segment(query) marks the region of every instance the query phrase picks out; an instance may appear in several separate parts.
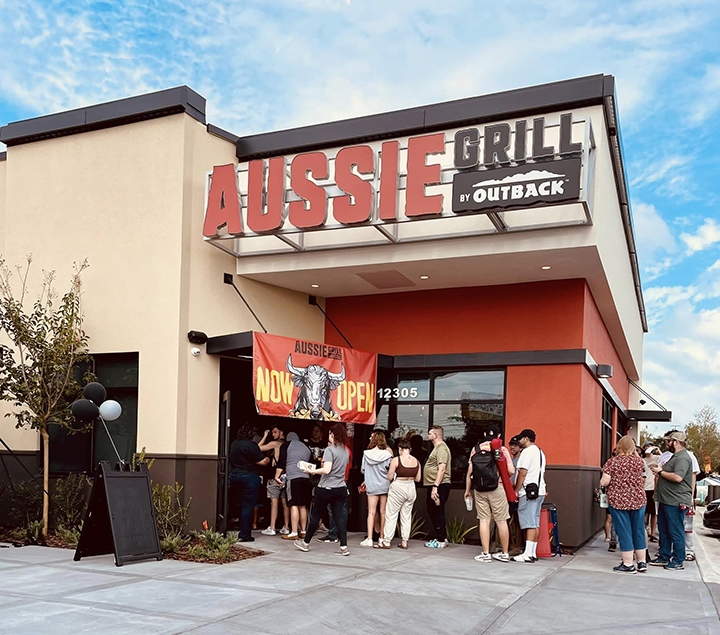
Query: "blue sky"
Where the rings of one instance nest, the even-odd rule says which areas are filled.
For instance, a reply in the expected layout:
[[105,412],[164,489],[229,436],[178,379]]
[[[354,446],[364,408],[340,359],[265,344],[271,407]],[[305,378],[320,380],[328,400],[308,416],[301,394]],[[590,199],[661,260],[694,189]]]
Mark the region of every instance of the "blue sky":
[[15,2],[0,0],[0,124],[182,84],[189,85],[208,99],[208,121],[242,135],[448,100],[596,73],[615,74],[637,242],[651,333],[646,336],[643,385],[673,413],[677,424],[686,424],[704,403],[720,408],[720,153],[717,123],[720,107],[720,2],[699,0],[577,1],[571,0],[502,3],[431,0],[355,1],[314,0],[225,2],[173,0],[140,3],[131,1]]

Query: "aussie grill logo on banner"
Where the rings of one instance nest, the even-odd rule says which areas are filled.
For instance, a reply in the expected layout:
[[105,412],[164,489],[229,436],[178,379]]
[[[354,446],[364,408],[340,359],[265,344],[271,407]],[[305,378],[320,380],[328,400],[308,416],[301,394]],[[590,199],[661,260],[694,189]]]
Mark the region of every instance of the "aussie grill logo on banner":
[[295,418],[372,424],[376,423],[375,404],[375,392],[377,368],[377,355],[325,344],[265,334],[253,333],[253,385],[257,409],[260,414]]
[[[546,124],[545,117],[433,133],[379,143],[252,160],[239,166],[232,164],[215,167],[209,177],[203,233],[207,239],[218,237],[221,228],[226,228],[227,236],[264,235],[345,226],[379,225],[468,213],[483,213],[549,205],[576,200],[580,198],[583,143],[573,141],[573,114],[565,113],[559,115],[559,123]],[[452,184],[451,206],[443,189],[427,190]],[[247,173],[247,184],[239,187],[238,172]],[[404,189],[404,206],[399,195]]]

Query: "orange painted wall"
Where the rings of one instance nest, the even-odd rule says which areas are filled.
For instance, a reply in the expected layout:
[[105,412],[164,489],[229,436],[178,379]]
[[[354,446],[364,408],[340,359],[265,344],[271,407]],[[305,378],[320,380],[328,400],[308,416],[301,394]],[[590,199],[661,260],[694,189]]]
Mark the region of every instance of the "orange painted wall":
[[[585,280],[565,280],[497,286],[422,291],[326,299],[326,312],[356,349],[392,355],[399,355],[587,348],[598,363],[611,363],[616,370],[612,385],[622,398],[627,398],[627,383],[619,360]],[[512,435],[527,427],[534,429],[551,465],[599,466],[601,438],[601,386],[583,365],[508,366],[506,404],[506,432]],[[324,342],[345,346],[345,342],[332,325],[326,321]]]
[[613,365],[613,377],[609,380],[613,388],[625,405],[628,406],[629,390],[629,384],[625,371],[600,314],[589,287],[585,284],[584,293],[584,303],[582,347],[587,349],[597,363],[609,364]]
[[[326,299],[326,312],[352,344],[354,348],[391,355],[562,349],[583,347],[583,317],[585,301],[585,280],[562,280],[534,283],[421,291]],[[326,321],[325,343],[347,345],[335,329]]]

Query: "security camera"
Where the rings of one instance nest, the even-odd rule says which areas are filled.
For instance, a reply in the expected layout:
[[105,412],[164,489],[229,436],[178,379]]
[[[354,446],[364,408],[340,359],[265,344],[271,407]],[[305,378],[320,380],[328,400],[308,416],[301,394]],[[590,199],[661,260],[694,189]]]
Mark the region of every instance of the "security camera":
[[191,343],[196,344],[204,344],[208,341],[208,336],[204,332],[192,330],[188,332],[188,339]]
[[201,350],[197,347],[192,347],[191,349],[191,353],[194,357],[198,357],[201,353]]

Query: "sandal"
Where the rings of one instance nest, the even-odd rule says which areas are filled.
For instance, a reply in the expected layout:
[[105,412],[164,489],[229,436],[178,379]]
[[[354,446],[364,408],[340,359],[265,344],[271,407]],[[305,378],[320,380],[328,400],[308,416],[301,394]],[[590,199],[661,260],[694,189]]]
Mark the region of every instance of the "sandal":
[[378,543],[373,545],[374,548],[381,549],[391,549],[391,543],[389,542],[379,541]]
[[408,548],[408,547],[407,543],[403,541],[396,546],[399,548],[407,550]]

